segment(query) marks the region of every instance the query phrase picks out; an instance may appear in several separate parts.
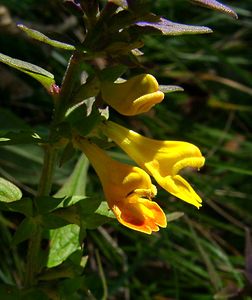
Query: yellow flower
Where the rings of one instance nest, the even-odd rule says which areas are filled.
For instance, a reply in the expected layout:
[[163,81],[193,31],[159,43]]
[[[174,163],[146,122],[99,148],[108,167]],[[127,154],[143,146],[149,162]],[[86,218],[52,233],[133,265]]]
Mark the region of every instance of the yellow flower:
[[198,169],[204,165],[205,160],[200,151],[195,145],[186,142],[174,141],[160,141],[147,138],[135,132],[110,121],[109,121],[102,125],[103,132],[123,149],[139,166],[150,174],[156,179],[157,183],[170,193],[179,198],[189,203],[195,205],[198,209],[201,205],[201,199],[186,180],[178,174],[180,170],[186,167],[193,167]]
[[150,234],[154,231],[158,231],[159,227],[166,227],[166,217],[159,205],[151,200],[156,194],[156,187],[151,182],[149,175],[141,169],[137,167],[121,163],[110,158],[104,151],[94,144],[83,138],[77,137],[74,141],[75,146],[83,151],[90,161],[99,177],[102,184],[104,193],[110,208],[114,213],[120,223],[134,230]]
[[101,82],[101,89],[102,97],[106,103],[107,103],[117,111],[121,114],[129,116],[140,114],[148,111],[156,104],[161,102],[164,98],[163,92],[159,91],[159,86],[157,80],[152,75],[148,74],[142,74],[133,77],[130,79],[122,83],[114,83],[107,81]]

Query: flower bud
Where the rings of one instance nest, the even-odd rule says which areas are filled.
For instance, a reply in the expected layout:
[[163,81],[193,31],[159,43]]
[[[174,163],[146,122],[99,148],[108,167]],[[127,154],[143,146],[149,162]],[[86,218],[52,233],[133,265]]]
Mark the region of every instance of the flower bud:
[[164,93],[159,90],[159,86],[157,80],[152,75],[148,74],[142,74],[133,77],[125,82],[119,83],[114,83],[107,81],[101,82],[101,92],[103,100],[118,112],[123,115],[130,116],[137,115],[148,111],[156,104],[161,102],[164,98]]

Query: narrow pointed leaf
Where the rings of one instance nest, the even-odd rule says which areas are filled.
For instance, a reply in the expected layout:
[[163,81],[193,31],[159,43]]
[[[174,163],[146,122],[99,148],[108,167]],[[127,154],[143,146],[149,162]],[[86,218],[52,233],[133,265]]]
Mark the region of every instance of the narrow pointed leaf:
[[0,54],[0,62],[2,62],[29,75],[37,80],[48,90],[50,90],[51,86],[55,83],[53,74],[38,66],[21,60],[10,57],[1,53]]
[[222,12],[231,16],[237,19],[238,17],[235,11],[234,11],[229,7],[215,0],[190,0],[193,2],[198,5],[199,5],[212,9]]
[[22,24],[20,24],[16,25],[30,37],[37,40],[50,45],[54,47],[72,51],[75,50],[75,46],[55,40],[52,39],[48,37],[42,33],[38,31],[31,29]]
[[164,93],[170,93],[180,91],[184,91],[184,89],[182,87],[174,85],[159,85],[159,90],[163,92]]
[[85,191],[87,180],[87,172],[89,164],[89,163],[87,159],[84,155],[81,155],[71,175],[70,176],[58,192],[56,193],[55,197],[59,198],[69,196],[67,197],[76,196],[81,196],[80,199],[86,198],[85,197]]
[[174,35],[190,34],[194,34],[211,33],[212,31],[210,28],[202,26],[196,26],[188,25],[177,23],[175,23],[164,18],[157,18],[155,21],[154,18],[156,16],[153,16],[153,20],[147,21],[141,21],[134,23],[138,26],[143,27],[150,27],[159,31],[164,35],[171,35],[176,36]]

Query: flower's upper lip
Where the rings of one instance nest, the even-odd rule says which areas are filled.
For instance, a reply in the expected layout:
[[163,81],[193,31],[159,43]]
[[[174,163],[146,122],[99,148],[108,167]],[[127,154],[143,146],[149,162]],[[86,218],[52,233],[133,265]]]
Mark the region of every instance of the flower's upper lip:
[[198,169],[202,167],[203,166],[205,162],[205,158],[203,156],[199,157],[198,156],[196,157],[191,157],[185,158],[181,160],[180,160],[176,163],[174,165],[172,169],[172,176],[174,176],[179,173],[180,170],[187,167],[198,168]]

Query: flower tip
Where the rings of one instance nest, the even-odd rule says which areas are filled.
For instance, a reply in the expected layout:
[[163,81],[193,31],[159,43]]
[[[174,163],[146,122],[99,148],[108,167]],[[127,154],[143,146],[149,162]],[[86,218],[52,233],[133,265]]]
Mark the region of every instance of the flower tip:
[[179,171],[187,167],[196,168],[198,170],[203,166],[205,162],[205,158],[202,156],[196,156],[192,157],[187,157],[180,160],[176,162],[172,168],[172,174],[173,176],[179,173]]
[[156,104],[160,103],[164,98],[164,93],[159,90],[159,85],[155,77],[150,74],[140,74],[129,79],[122,83],[113,83],[105,81],[101,85],[101,92],[103,100],[112,107],[118,112],[123,115],[130,116],[136,115],[147,112]]
[[149,74],[144,74],[143,77],[142,84],[144,83],[149,86],[149,89],[153,91],[158,91],[159,87],[159,85],[156,79],[153,75]]
[[206,160],[204,156],[202,156],[201,159],[201,166],[200,164],[199,169],[204,166],[205,162],[205,160]]
[[159,225],[158,223],[159,227],[164,228],[168,227],[167,226],[167,220],[166,216],[165,216],[161,224],[161,221]]
[[[197,203],[199,204],[195,205],[198,210],[202,207],[202,204],[201,203]],[[201,201],[202,203],[202,200]]]
[[164,97],[164,93],[160,91],[156,91],[149,94],[144,95],[135,100],[132,104],[131,108],[127,113],[127,115],[136,115],[141,114],[147,112],[154,106],[159,103],[163,101]]

